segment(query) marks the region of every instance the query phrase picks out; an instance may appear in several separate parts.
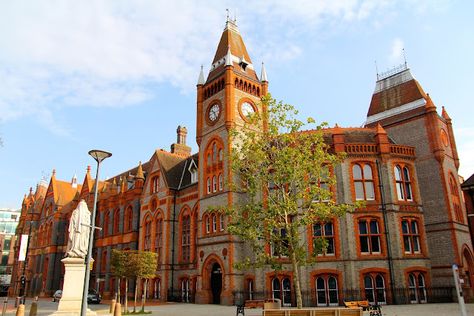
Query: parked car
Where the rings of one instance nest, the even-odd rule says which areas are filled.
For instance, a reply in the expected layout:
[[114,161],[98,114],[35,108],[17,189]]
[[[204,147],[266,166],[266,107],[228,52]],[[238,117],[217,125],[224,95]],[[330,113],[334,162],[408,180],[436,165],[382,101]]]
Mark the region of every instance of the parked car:
[[55,302],[59,302],[62,296],[62,290],[57,290],[53,295],[53,300],[51,301]]
[[94,290],[90,289],[88,293],[87,300],[88,303],[91,303],[100,304],[101,300],[101,295]]

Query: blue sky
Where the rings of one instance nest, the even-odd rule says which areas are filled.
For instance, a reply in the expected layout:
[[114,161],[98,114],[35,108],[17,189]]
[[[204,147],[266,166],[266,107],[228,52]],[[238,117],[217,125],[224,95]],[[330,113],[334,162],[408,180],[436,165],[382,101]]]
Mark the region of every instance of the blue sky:
[[298,107],[302,117],[311,116],[318,120],[347,127],[361,126],[364,122],[376,80],[375,60],[380,72],[403,63],[402,47],[411,71],[439,108],[444,105],[453,120],[458,149],[461,159],[460,175],[467,177],[474,173],[474,134],[471,90],[473,85],[474,61],[474,23],[472,17],[474,6],[472,1],[420,0],[245,1],[51,1],[0,1],[0,136],[4,142],[0,152],[0,207],[19,208],[24,194],[43,177],[49,178],[54,168],[58,179],[70,180],[75,173],[81,183],[87,166],[96,164],[87,154],[90,149],[97,148],[111,151],[114,155],[104,162],[101,175],[111,177],[149,159],[156,148],[169,149],[170,144],[175,141],[177,124],[189,127],[188,142],[196,153],[195,134],[195,88],[201,63],[207,73],[225,23],[227,7],[235,17],[257,72],[264,60],[272,96]]

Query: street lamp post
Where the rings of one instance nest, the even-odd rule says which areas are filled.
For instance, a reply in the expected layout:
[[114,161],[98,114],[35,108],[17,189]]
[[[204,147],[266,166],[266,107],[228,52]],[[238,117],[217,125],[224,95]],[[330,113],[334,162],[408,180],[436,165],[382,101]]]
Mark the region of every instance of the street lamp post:
[[95,180],[95,189],[93,207],[93,211],[91,215],[91,224],[89,232],[89,242],[87,255],[85,265],[85,274],[83,292],[81,310],[81,316],[86,316],[87,310],[87,299],[89,286],[90,272],[90,265],[94,234],[93,233],[96,228],[95,225],[95,221],[97,206],[98,189],[99,181],[99,173],[100,163],[104,160],[112,155],[111,153],[100,150],[92,150],[87,153],[95,159],[97,163],[96,177]]

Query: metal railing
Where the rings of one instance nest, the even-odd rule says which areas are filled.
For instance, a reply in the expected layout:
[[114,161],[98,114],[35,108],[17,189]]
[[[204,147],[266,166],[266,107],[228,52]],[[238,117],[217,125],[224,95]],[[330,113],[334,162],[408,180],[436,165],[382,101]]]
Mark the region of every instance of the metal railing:
[[[370,303],[375,304],[405,304],[428,303],[443,303],[454,302],[455,291],[454,287],[433,287],[422,289],[394,288],[392,298],[390,289],[380,290],[375,290],[371,299],[368,298],[371,294],[362,289],[346,289],[334,291],[329,293],[312,290],[310,291],[302,291],[302,296],[303,306],[307,307],[330,306],[343,306],[345,301],[357,301],[369,299]],[[293,290],[283,292],[261,291],[255,291],[251,292],[245,291],[233,291],[234,301],[234,305],[242,304],[242,300],[246,301],[250,300],[261,301],[277,298],[281,300],[283,305],[292,306],[296,306],[296,298]]]

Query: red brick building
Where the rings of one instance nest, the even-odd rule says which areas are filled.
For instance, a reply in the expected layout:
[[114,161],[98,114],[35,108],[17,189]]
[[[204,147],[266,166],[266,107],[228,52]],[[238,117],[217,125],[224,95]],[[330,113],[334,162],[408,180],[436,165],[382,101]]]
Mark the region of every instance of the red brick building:
[[[309,252],[314,238],[326,238],[330,246],[324,255],[320,256],[316,265],[300,268],[306,305],[337,305],[347,298],[365,298],[377,303],[422,303],[434,298],[450,300],[452,282],[449,270],[454,262],[464,271],[466,293],[471,295],[474,273],[472,247],[457,171],[459,164],[451,121],[445,110],[439,116],[433,102],[405,66],[393,73],[381,76],[377,82],[364,128],[343,128],[338,126],[325,130],[325,140],[335,152],[347,152],[345,160],[333,170],[338,180],[335,195],[339,203],[350,203],[356,200],[366,200],[365,208],[326,223],[315,223],[308,228],[307,241]],[[187,302],[233,304],[234,291],[242,291],[247,298],[280,297],[285,305],[294,304],[292,273],[283,271],[276,273],[269,268],[238,270],[233,265],[251,252],[246,245],[226,231],[226,217],[210,210],[212,206],[225,206],[240,202],[243,197],[226,185],[232,174],[228,159],[233,146],[229,133],[231,127],[242,127],[249,112],[264,111],[259,100],[268,92],[268,80],[263,66],[258,76],[235,22],[227,21],[206,79],[202,69],[197,84],[196,138],[199,152],[193,155],[186,143],[187,128],[177,127],[177,140],[169,151],[155,150],[148,161],[99,184],[99,200],[96,224],[103,229],[96,233],[93,254],[95,261],[91,284],[107,297],[117,291],[117,281],[109,270],[111,249],[139,249],[157,252],[159,260],[155,277],[149,284],[149,297],[163,300],[176,299]],[[80,199],[85,199],[91,208],[94,182],[88,168],[83,182],[56,180],[54,172],[48,186],[40,185],[23,200],[19,232],[32,225],[30,253],[27,263],[28,294],[50,295],[61,286],[63,270],[60,260],[64,253],[68,218]],[[17,294],[18,285],[11,291]]]

